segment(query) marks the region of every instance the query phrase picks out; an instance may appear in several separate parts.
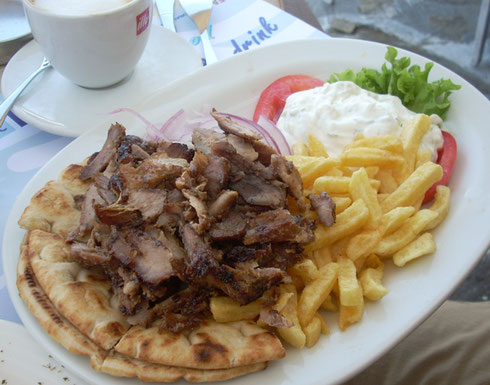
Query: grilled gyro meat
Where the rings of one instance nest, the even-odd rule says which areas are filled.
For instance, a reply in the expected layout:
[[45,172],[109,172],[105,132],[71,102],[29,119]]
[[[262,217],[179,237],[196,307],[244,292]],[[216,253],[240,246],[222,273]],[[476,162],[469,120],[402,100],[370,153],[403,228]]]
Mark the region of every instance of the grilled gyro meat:
[[261,317],[269,324],[287,326],[287,322],[271,308],[278,296],[277,287],[287,275],[287,270],[302,258],[302,246],[314,239],[313,221],[291,214],[288,209],[288,192],[302,213],[305,206],[300,176],[292,164],[261,140],[261,135],[251,131],[230,116],[212,111],[222,131],[198,128],[192,134],[193,148],[185,144],[166,141],[154,143],[126,134],[123,126],[113,125],[101,152],[91,157],[83,172],[83,178],[93,181],[84,198],[80,198],[82,213],[78,232],[71,237],[73,259],[92,269],[101,269],[110,279],[122,312],[130,317],[130,323],[148,326],[154,323],[174,333],[194,327],[209,316],[209,296],[227,296],[243,305],[268,295]]

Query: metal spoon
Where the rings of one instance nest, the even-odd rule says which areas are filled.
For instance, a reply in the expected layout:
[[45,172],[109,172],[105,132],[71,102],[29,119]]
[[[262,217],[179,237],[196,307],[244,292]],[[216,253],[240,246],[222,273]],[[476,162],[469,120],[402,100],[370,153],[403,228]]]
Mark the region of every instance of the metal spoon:
[[6,118],[9,111],[16,100],[32,80],[40,73],[47,68],[51,67],[51,64],[47,58],[44,58],[42,63],[38,69],[34,72],[7,97],[0,105],[0,127],[2,126]]

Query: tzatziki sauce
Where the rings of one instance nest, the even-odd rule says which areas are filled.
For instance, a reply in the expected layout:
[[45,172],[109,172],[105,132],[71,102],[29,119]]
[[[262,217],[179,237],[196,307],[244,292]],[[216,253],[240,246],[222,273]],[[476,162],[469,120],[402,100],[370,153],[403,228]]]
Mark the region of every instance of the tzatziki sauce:
[[[400,136],[405,124],[418,114],[404,107],[399,98],[391,95],[381,95],[362,89],[354,83],[349,81],[341,81],[333,83],[327,83],[323,86],[295,93],[288,97],[283,111],[277,124],[291,146],[300,141],[308,144],[308,134],[312,134],[323,143],[329,156],[336,157],[342,153],[344,146],[353,142],[356,135],[362,134],[366,137],[391,135]],[[443,146],[443,138],[439,125],[443,123],[438,115],[431,115],[432,123],[430,129],[423,138],[420,148],[431,150],[433,162],[437,160],[437,150]]]

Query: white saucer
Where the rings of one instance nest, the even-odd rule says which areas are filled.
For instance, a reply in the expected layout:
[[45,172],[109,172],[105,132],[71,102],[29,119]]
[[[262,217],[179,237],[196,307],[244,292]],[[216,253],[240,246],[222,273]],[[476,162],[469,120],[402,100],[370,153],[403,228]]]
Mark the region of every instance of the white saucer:
[[[102,89],[87,89],[75,85],[51,68],[38,76],[24,92],[14,105],[12,111],[22,120],[40,129],[59,135],[76,137],[105,120],[110,120],[108,113],[119,108],[134,108],[143,100],[172,82],[202,67],[201,58],[192,45],[180,36],[159,26],[153,25],[145,52],[131,75],[117,85]],[[16,53],[5,68],[1,84],[2,95],[6,97],[31,73],[39,66],[43,58],[39,45],[32,40]]]
[[2,0],[0,3],[0,44],[7,43],[26,36],[30,34],[30,27],[24,13],[21,0]]

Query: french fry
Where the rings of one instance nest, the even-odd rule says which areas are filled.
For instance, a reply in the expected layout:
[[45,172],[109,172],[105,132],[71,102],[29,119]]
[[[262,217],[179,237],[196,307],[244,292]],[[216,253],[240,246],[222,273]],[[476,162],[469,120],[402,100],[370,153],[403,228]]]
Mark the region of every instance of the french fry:
[[363,297],[361,295],[361,301],[362,301],[359,305],[353,306],[348,306],[340,305],[339,314],[339,327],[341,331],[345,331],[348,327],[360,321],[363,315],[364,305]]
[[335,167],[325,173],[325,176],[344,176],[343,172],[339,168]]
[[440,180],[443,174],[442,168],[440,165],[430,162],[426,162],[418,168],[392,193],[380,203],[383,212],[387,212],[396,207],[405,206],[410,206],[416,203],[434,183]]
[[330,246],[332,260],[336,261],[341,257],[345,257],[346,253],[347,247],[350,241],[350,236],[347,236],[337,241]]
[[419,150],[417,153],[415,168],[417,168],[424,163],[431,161],[432,161],[432,155],[431,151],[427,149],[422,149],[424,150]]
[[[336,177],[334,176],[322,176],[317,178],[314,182],[313,187],[313,191],[316,193],[326,192],[330,194],[344,194],[349,193],[349,187],[352,179],[351,177],[343,176]],[[368,179],[368,183],[377,191],[380,185],[379,181],[375,179]]]
[[398,186],[398,184],[392,174],[392,171],[388,169],[380,169],[376,176],[376,177],[380,182],[380,187],[378,191],[380,193],[385,193],[389,194],[396,190]]
[[372,268],[382,272],[384,271],[384,264],[381,260],[377,255],[373,253],[368,256],[365,261],[364,267],[367,268]]
[[314,261],[317,268],[321,268],[325,265],[331,262],[333,262],[332,255],[330,249],[331,248],[327,246],[320,249],[316,250],[311,253],[311,259]]
[[315,318],[317,318],[320,320],[321,324],[321,333],[324,334],[330,334],[330,330],[327,323],[326,322],[324,318],[321,314],[317,313],[316,312]]
[[415,208],[411,206],[406,207],[397,207],[384,214],[381,219],[381,228],[383,229],[384,235],[388,235],[392,233],[396,230],[410,217],[416,212]]
[[262,302],[261,298],[246,305],[241,305],[229,297],[211,297],[210,302],[210,309],[214,319],[218,322],[232,322],[242,320],[250,320],[255,318],[259,315]]
[[428,223],[429,223],[437,217],[437,213],[428,209],[424,209],[417,212],[414,216],[410,218],[397,230],[389,235],[384,237],[378,244],[374,252],[381,257],[389,257],[407,245],[416,238],[419,233],[424,230]]
[[334,202],[336,206],[336,213],[337,215],[344,211],[345,209],[351,205],[352,201],[352,199],[348,197],[332,197],[332,199]]
[[319,249],[358,231],[364,226],[368,219],[369,215],[368,209],[362,200],[359,199],[336,217],[336,222],[333,226],[329,227],[319,224],[315,230],[315,241],[307,245],[305,248],[306,253]]
[[389,168],[394,169],[402,167],[405,162],[404,156],[392,152],[376,148],[362,147],[356,147],[343,152],[340,157],[341,164],[342,166],[357,167],[378,166],[382,168]]
[[408,172],[410,173],[414,171],[418,151],[423,137],[428,131],[432,122],[430,117],[424,114],[418,114],[405,125],[401,134],[401,139],[403,143],[404,156],[408,167]]
[[286,158],[293,163],[298,170],[301,176],[303,183],[306,187],[311,186],[315,180],[319,177],[324,175],[331,169],[339,165],[339,161],[334,158],[315,157],[305,156],[298,156],[294,155],[292,156],[287,156]]
[[308,134],[309,150],[310,155],[312,156],[321,157],[325,157],[327,158],[329,156],[322,142],[315,136],[311,134]]
[[436,245],[433,238],[432,233],[426,232],[410,243],[395,253],[393,257],[394,264],[400,267],[404,266],[407,262],[428,254],[433,253],[436,249]]
[[309,283],[313,281],[317,278],[319,273],[317,267],[314,262],[310,259],[304,259],[291,267],[288,272],[290,274],[301,278],[305,286],[309,284]]
[[437,186],[433,204],[431,205],[429,209],[437,213],[439,215],[435,219],[427,224],[425,230],[430,230],[438,226],[446,217],[449,211],[450,195],[450,189],[446,186],[441,185]]
[[[282,302],[286,302],[278,312],[294,325],[288,328],[278,327],[277,331],[284,340],[296,348],[302,349],[306,343],[306,337],[299,323],[297,308],[297,296],[296,289],[291,285],[284,285],[280,288],[283,290],[288,290],[285,292],[283,291],[277,303],[281,302],[283,296],[288,299]],[[277,310],[276,306],[272,307]]]
[[369,166],[364,168],[365,169],[367,174],[370,179],[375,179],[375,178],[378,173],[380,168],[377,166]]
[[362,301],[362,291],[356,276],[356,268],[354,264],[350,259],[346,258],[340,258],[338,262],[338,274],[339,296],[340,304],[344,306],[358,306]]
[[369,218],[366,224],[366,228],[372,230],[378,228],[382,214],[380,205],[377,199],[377,194],[375,189],[370,185],[368,176],[366,170],[361,167],[358,171],[354,172],[350,180],[349,188],[349,192],[353,200],[362,199],[366,205],[369,211]]
[[305,156],[310,156],[310,154],[309,149],[307,144],[301,141],[297,142],[292,146],[292,151],[294,155]]
[[403,143],[400,137],[398,137],[391,135],[382,136],[367,137],[356,138],[353,143],[349,144],[344,147],[344,150],[359,147],[365,147],[376,148],[396,153],[403,154]]
[[315,315],[309,323],[303,327],[303,331],[306,337],[306,347],[310,348],[316,344],[319,338],[322,331],[322,323],[320,319]]
[[329,311],[332,312],[338,312],[338,308],[339,309],[334,297],[331,292],[331,294],[328,295],[326,300],[322,303],[321,308],[323,310]]
[[367,268],[361,272],[360,276],[359,281],[361,285],[364,297],[370,300],[375,301],[380,299],[388,293],[388,288],[384,287],[381,280],[384,272],[373,268]]
[[349,242],[346,249],[346,256],[354,262],[360,258],[366,257],[373,252],[377,245],[380,241],[382,237],[382,233],[379,228],[375,230],[370,230],[364,231],[350,238]]
[[337,278],[337,273],[340,267],[335,263],[329,263],[321,268],[318,273],[318,278],[306,285],[299,298],[297,310],[300,324],[304,326],[310,323],[315,314],[330,293]]

